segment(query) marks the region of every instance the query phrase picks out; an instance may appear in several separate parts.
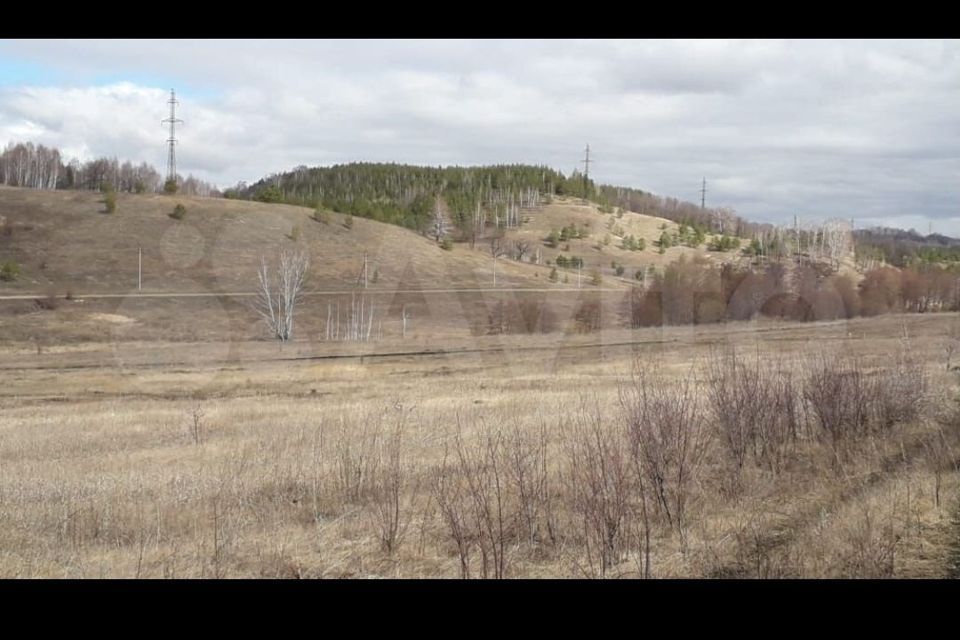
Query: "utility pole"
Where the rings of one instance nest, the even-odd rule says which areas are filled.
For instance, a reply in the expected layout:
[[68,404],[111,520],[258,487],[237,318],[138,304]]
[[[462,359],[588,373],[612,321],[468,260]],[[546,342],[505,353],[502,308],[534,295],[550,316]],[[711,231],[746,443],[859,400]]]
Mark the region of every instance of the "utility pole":
[[170,90],[170,99],[168,103],[170,106],[170,117],[162,121],[162,124],[169,123],[168,153],[167,174],[167,181],[172,180],[176,181],[176,164],[175,149],[176,139],[175,128],[177,123],[183,123],[183,121],[176,118],[175,108],[178,103],[175,97],[175,93],[173,89]]
[[794,258],[796,262],[802,261],[800,241],[799,224],[797,215],[795,213],[794,218],[794,224],[795,246],[795,253]]
[[407,321],[409,317],[406,303],[402,307],[401,317],[402,329],[402,337],[406,339]]
[[589,144],[586,144],[585,153],[585,159],[581,162],[583,162],[585,166],[584,177],[584,199],[586,199],[588,194],[589,180],[589,166],[591,161],[590,158],[590,149]]
[[702,186],[700,191],[701,193],[701,210],[705,209],[705,203],[706,185],[705,176],[702,182]]

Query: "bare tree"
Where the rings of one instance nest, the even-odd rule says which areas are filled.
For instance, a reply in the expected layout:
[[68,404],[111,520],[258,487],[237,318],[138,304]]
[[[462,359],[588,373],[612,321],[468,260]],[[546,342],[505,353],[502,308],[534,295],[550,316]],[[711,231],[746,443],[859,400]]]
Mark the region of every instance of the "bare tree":
[[490,238],[490,250],[491,256],[495,259],[505,254],[506,252],[503,245],[503,240],[502,235],[498,235]]
[[441,206],[440,197],[439,194],[436,199],[436,205],[434,215],[434,233],[436,241],[439,242],[447,234],[446,225]]
[[514,242],[515,250],[515,254],[518,261],[522,262],[524,257],[530,250],[530,245],[529,241],[525,240],[518,240]]
[[256,309],[267,324],[271,332],[278,340],[288,341],[292,336],[295,307],[301,296],[301,291],[309,263],[309,257],[304,252],[281,249],[276,267],[271,267],[262,256],[258,273],[259,286],[254,303]]
[[496,235],[490,239],[490,252],[493,259],[493,285],[496,286],[496,269],[497,259],[505,253],[504,244],[502,237],[502,235]]

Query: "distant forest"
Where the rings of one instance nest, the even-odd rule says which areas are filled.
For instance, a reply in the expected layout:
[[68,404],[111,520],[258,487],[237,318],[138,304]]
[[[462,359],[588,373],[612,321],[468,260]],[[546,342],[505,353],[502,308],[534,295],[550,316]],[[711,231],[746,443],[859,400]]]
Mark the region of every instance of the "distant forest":
[[425,167],[397,164],[353,163],[328,167],[298,167],[291,171],[268,176],[251,185],[241,184],[223,193],[228,197],[319,207],[399,225],[423,232],[431,230],[438,205],[463,235],[473,235],[476,225],[514,226],[517,209],[537,205],[554,196],[567,196],[587,199],[598,204],[603,212],[615,207],[664,218],[696,227],[748,237],[774,229],[773,225],[748,222],[728,209],[702,208],[695,204],[634,189],[594,183],[576,170],[569,176],[549,167],[517,164],[476,167]]
[[[9,143],[0,155],[0,185],[52,190],[57,189],[106,190],[111,187],[118,192],[139,193],[164,191],[164,178],[154,167],[146,163],[135,165],[128,161],[122,163],[116,158],[101,157],[84,162],[74,159],[65,164],[59,149],[28,143]],[[178,176],[178,191],[186,195],[221,196],[220,192],[214,186],[190,176],[185,179]]]
[[874,228],[854,231],[858,261],[864,262],[868,260],[881,261],[897,267],[916,266],[927,264],[945,263],[949,264],[960,262],[960,239],[953,238],[937,234],[922,235],[913,230],[908,231],[890,228]]
[[[798,248],[815,247],[836,230],[838,219],[799,230],[767,223],[749,222],[728,208],[702,208],[697,204],[636,189],[596,183],[575,170],[569,177],[550,167],[518,164],[477,167],[424,167],[398,164],[354,163],[329,167],[300,166],[291,171],[268,176],[251,185],[242,183],[224,192],[225,197],[287,203],[337,211],[406,227],[427,234],[435,229],[435,215],[438,208],[454,224],[462,239],[476,239],[488,227],[515,226],[520,219],[518,209],[540,205],[557,195],[583,198],[594,202],[606,213],[615,207],[667,219],[697,230],[752,239],[745,252],[776,258],[791,254]],[[926,236],[898,229],[876,228],[853,232],[856,260],[865,265],[888,264],[901,267],[913,265],[960,262],[960,240],[936,234]]]

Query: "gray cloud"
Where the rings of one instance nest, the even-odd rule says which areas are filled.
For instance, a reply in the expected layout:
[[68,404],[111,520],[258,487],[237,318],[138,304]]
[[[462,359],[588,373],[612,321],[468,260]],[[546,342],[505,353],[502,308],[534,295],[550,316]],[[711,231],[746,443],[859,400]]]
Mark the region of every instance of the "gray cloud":
[[4,86],[0,67],[0,140],[34,139],[85,156],[107,154],[164,165],[165,84],[174,84],[182,96],[181,169],[224,186],[295,166],[366,160],[436,164],[545,163],[569,173],[588,141],[595,153],[594,178],[696,201],[701,176],[708,178],[708,203],[729,206],[751,219],[786,222],[795,212],[809,218],[852,217],[866,223],[897,220],[960,235],[957,180],[960,175],[960,44],[954,41],[856,42],[830,41],[549,41],[8,41],[0,43],[0,59],[48,68],[61,80]]

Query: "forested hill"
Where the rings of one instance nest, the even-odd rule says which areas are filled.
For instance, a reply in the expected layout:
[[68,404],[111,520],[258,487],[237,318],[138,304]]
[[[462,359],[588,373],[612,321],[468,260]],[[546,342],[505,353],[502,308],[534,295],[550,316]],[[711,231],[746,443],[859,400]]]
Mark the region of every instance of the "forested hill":
[[857,255],[861,260],[871,258],[901,267],[921,263],[951,263],[960,262],[960,240],[939,234],[922,235],[913,230],[905,231],[901,229],[879,227],[854,231]]
[[449,220],[465,233],[478,220],[510,226],[518,208],[539,205],[542,197],[567,196],[590,199],[603,209],[617,207],[708,228],[744,235],[761,232],[771,226],[749,223],[725,209],[702,209],[693,203],[662,197],[637,189],[596,184],[575,170],[570,176],[545,166],[523,165],[503,165],[472,167],[428,167],[394,164],[356,163],[329,167],[299,167],[289,172],[272,175],[248,186],[242,184],[224,193],[229,197],[321,207],[425,231],[431,226],[439,198]]
[[[569,176],[543,165],[503,165],[472,167],[429,167],[395,164],[354,163],[329,167],[299,167],[287,173],[275,174],[248,186],[242,184],[224,193],[228,197],[320,207],[394,224],[423,232],[432,231],[438,206],[456,229],[446,229],[462,238],[483,236],[487,227],[517,226],[521,208],[534,207],[554,196],[569,196],[594,201],[602,211],[612,211],[613,207],[671,220],[695,229],[753,239],[771,255],[789,253],[792,229],[748,221],[726,208],[702,208],[697,204],[636,189],[595,183],[576,171]],[[960,240],[938,235],[923,236],[915,232],[887,228],[858,230],[854,234],[857,258],[901,266],[919,263],[960,262]],[[805,229],[803,243],[816,245],[823,228]]]
[[267,177],[250,186],[226,191],[225,196],[312,206],[317,206],[423,231],[432,223],[439,195],[452,222],[462,229],[472,219],[478,205],[488,214],[506,215],[512,208],[537,205],[542,193],[570,193],[572,184],[562,174],[546,167],[522,165],[503,165],[484,167],[426,167],[396,164],[355,163],[330,167],[298,167],[292,171]]

